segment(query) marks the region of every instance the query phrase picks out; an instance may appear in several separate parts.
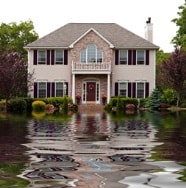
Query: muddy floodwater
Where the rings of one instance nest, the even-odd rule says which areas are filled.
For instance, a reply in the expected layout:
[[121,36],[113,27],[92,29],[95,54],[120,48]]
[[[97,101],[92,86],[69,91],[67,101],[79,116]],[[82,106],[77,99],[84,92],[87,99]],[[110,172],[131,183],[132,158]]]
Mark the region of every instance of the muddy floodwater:
[[138,112],[134,114],[116,116],[103,113],[82,113],[78,113],[66,118],[59,116],[48,116],[36,118],[32,117],[23,117],[19,119],[17,116],[0,116],[0,141],[1,139],[0,158],[1,162],[25,161],[25,167],[18,176],[31,182],[26,188],[60,188],[67,187],[90,188],[123,188],[127,187],[132,188],[186,188],[186,182],[179,179],[184,176],[180,173],[186,170],[186,166],[182,165],[186,163],[186,112]]

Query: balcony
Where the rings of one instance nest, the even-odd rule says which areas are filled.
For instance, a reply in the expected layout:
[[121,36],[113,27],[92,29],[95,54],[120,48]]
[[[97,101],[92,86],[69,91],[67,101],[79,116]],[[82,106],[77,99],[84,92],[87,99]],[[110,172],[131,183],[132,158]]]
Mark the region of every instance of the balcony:
[[72,65],[72,73],[75,74],[110,74],[111,72],[111,62],[94,63],[85,63],[73,62]]

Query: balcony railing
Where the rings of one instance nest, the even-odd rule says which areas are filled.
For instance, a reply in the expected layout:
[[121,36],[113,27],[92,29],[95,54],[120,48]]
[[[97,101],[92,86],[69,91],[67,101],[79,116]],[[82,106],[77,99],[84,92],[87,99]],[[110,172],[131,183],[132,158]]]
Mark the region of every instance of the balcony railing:
[[81,74],[87,74],[85,73],[94,74],[106,74],[111,73],[111,62],[94,63],[85,63],[73,62],[72,65],[72,72],[78,74],[78,73]]

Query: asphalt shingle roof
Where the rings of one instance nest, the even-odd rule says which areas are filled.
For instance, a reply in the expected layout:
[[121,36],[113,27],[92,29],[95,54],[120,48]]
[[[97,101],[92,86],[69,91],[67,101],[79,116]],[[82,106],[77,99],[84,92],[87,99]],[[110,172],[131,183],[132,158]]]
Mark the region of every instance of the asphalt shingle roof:
[[141,48],[158,49],[159,47],[143,38],[124,28],[117,24],[113,23],[69,23],[52,32],[45,36],[27,45],[26,48],[30,48],[45,47],[43,48],[58,47],[67,48],[76,41],[83,35],[88,31],[91,29],[93,29],[96,31],[116,48]]

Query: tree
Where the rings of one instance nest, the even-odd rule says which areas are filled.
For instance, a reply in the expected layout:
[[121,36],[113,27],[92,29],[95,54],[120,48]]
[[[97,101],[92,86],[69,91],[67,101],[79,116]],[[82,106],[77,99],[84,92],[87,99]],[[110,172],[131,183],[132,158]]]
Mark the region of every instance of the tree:
[[176,92],[177,102],[177,106],[179,106],[180,101],[182,98],[182,93],[184,86],[184,82],[186,78],[186,63],[185,65],[186,59],[186,51],[176,48],[175,50],[168,59],[163,61],[160,66],[160,79],[159,79],[161,83],[163,83],[167,88],[171,88]]
[[161,63],[166,60],[170,57],[170,53],[166,53],[162,50],[158,50],[156,54],[156,86],[161,90],[165,89],[164,88],[160,79],[160,71]]
[[26,22],[22,22],[19,24],[17,24],[14,22],[8,24],[2,23],[0,26],[0,54],[1,54],[6,51],[12,50],[21,54],[21,56],[27,59],[27,53],[25,49],[24,48],[27,44],[32,42],[38,39],[38,35],[34,30],[33,22],[32,21],[28,21]]
[[19,53],[11,51],[12,52],[4,52],[4,53],[0,55],[0,92],[3,97],[6,101],[6,105],[8,101],[8,100],[13,97],[26,96],[29,88],[31,87],[33,73],[28,73],[27,70],[27,64],[24,59],[23,59]]
[[171,21],[174,22],[178,28],[176,35],[173,39],[172,41],[175,46],[178,47],[186,49],[186,0],[185,1],[184,5],[180,6],[179,9],[180,10],[177,14],[179,15],[179,18],[176,18]]
[[159,90],[157,89],[159,88],[155,88],[152,92],[149,99],[148,103],[149,107],[153,110],[158,110],[160,108],[161,104],[161,94]]

